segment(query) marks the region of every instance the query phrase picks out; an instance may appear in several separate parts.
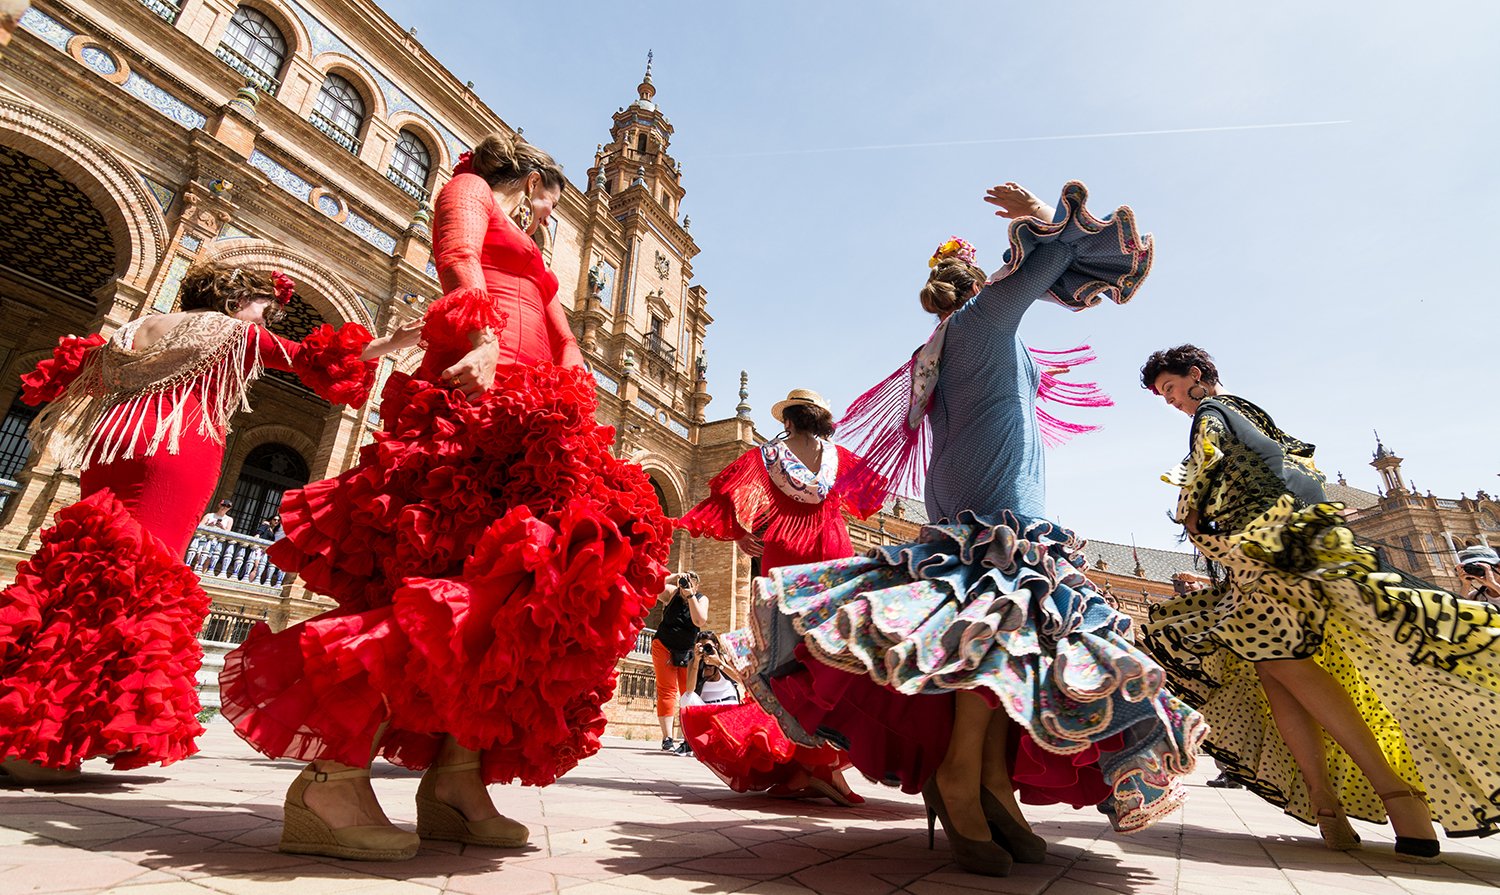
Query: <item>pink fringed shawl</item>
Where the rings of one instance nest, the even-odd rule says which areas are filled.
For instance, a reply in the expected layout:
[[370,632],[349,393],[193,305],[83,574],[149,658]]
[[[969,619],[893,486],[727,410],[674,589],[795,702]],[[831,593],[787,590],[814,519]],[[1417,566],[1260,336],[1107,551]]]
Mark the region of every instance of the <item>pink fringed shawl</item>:
[[[887,479],[890,495],[922,497],[932,441],[931,426],[927,416],[935,390],[948,320],[944,320],[911,359],[878,385],[856,398],[836,427],[842,439],[853,446],[864,467]],[[1094,382],[1076,383],[1062,381],[1060,375],[1096,359],[1087,345],[1065,351],[1027,349],[1042,368],[1037,396],[1044,401],[1076,407],[1111,407],[1113,400]],[[1036,411],[1044,443],[1050,448],[1064,445],[1073,436],[1099,427],[1060,420],[1038,405]]]

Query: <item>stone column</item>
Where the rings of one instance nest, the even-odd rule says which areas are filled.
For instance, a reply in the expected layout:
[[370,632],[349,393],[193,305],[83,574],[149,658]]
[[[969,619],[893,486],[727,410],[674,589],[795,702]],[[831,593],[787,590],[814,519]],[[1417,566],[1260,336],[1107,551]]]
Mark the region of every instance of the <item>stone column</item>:
[[336,476],[352,466],[357,453],[361,415],[361,409],[336,406],[331,408],[325,420],[317,452],[310,471],[313,481]]
[[1456,568],[1458,564],[1458,552],[1453,537],[1449,531],[1443,530],[1442,535],[1450,552],[1450,555]]

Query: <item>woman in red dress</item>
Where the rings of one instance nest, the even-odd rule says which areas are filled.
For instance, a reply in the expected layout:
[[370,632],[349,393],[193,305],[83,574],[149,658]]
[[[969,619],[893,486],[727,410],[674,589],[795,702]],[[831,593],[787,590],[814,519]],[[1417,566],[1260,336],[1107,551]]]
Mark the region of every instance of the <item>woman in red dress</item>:
[[[710,495],[677,522],[694,536],[736,541],[748,554],[761,558],[765,575],[773,568],[852,556],[854,552],[842,514],[846,511],[864,520],[881,508],[885,492],[885,480],[867,470],[856,455],[828,440],[835,433],[831,411],[825,400],[813,390],[797,389],[772,407],[772,415],[785,425],[786,433],[739,458],[709,482]],[[681,718],[684,736],[694,755],[737,792],[766,791],[779,797],[826,797],[844,807],[864,803],[845,783],[841,772],[851,765],[845,752],[830,746],[807,747],[790,742],[770,716],[750,699],[739,705],[700,705],[683,707]]]
[[53,357],[22,379],[27,403],[53,402],[32,424],[32,443],[49,437],[61,467],[81,469],[81,501],[58,512],[37,553],[18,566],[15,582],[0,594],[0,754],[5,774],[21,782],[70,779],[83,760],[106,755],[117,770],[171,763],[196,752],[199,706],[196,677],[203,656],[196,639],[211,602],[181,558],[220,474],[229,419],[238,410],[249,410],[246,390],[266,367],[293,372],[332,403],[364,404],[374,381],[374,362],[361,362],[416,341],[415,329],[372,342],[365,328],[351,322],[338,332],[325,325],[299,344],[279,338],[263,327],[279,318],[295,287],[284,275],[204,262],[191,268],[181,282],[182,312],[142,317],[123,326],[111,337],[63,338]]
[[[517,139],[492,134],[467,154],[437,198],[433,249],[444,294],[426,313],[423,362],[415,375],[393,374],[383,392],[384,428],[347,473],[287,494],[281,509],[286,536],[269,550],[272,560],[339,604],[339,608],[275,634],[262,627],[227,658],[220,682],[224,713],[247,741],[266,755],[311,761],[287,795],[281,850],[367,860],[401,860],[415,855],[419,837],[497,847],[524,846],[530,834],[522,824],[500,816],[485,787],[494,781],[546,785],[598,750],[618,660],[629,652],[663,580],[671,530],[642,469],[612,456],[613,430],[596,426],[594,388],[556,296],[558,285],[533,238],[562,195],[564,176],[549,156]],[[389,824],[368,781],[368,766],[375,753],[407,768],[428,769],[417,794],[417,836]]]

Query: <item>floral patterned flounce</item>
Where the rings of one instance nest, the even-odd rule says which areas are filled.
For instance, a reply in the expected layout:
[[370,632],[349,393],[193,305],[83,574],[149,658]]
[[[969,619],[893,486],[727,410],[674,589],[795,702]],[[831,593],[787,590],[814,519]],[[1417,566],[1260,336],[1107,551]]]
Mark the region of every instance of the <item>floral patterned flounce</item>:
[[157,538],[136,521],[110,491],[104,489],[57,513],[54,526],[41,532],[39,551],[18,566],[15,582],[0,593],[0,756],[38,762],[54,768],[75,768],[86,759],[106,756],[117,771],[174,762],[194,754],[199,733],[197,679],[203,653],[196,638],[211,605],[195,574]]
[[[1113,794],[1114,822],[1121,831],[1139,830],[1178,807],[1186,797],[1177,779],[1193,769],[1197,747],[1207,732],[1200,716],[1165,691],[1163,669],[1133,645],[1130,619],[1110,607],[1082,574],[1084,541],[1054,523],[1007,513],[983,518],[965,511],[956,520],[924,525],[917,542],[873,549],[868,556],[778,569],[758,580],[751,613],[759,666],[750,683],[758,701],[776,716],[793,740],[816,745],[824,737],[806,730],[774,701],[772,678],[790,665],[799,645],[810,662],[866,678],[892,694],[914,697],[974,689],[1002,708],[1040,750],[1034,754],[1062,757],[1099,749],[1098,767]],[[883,770],[860,768],[867,775],[881,780]]]
[[363,451],[358,465],[339,477],[288,493],[281,510],[287,536],[269,551],[277,565],[300,573],[310,589],[338,599],[340,608],[274,634],[262,627],[228,658],[220,681],[225,714],[243,737],[266,755],[366,764],[377,728],[388,721],[379,752],[392,762],[419,769],[432,763],[444,733],[480,753],[486,782],[550,783],[597,749],[606,722],[601,708],[615,690],[615,664],[630,650],[661,587],[671,530],[643,470],[610,455],[614,431],[594,424],[594,380],[584,370],[539,364],[502,371],[491,390],[475,401],[422,378],[392,375],[382,402],[386,428]]
[[[1292,816],[1310,824],[1315,821],[1303,778],[1271,717],[1255,667],[1256,660],[1314,658],[1346,689],[1394,769],[1417,789],[1425,791],[1435,820],[1452,836],[1487,835],[1500,830],[1500,767],[1494,744],[1500,740],[1500,609],[1441,591],[1404,588],[1398,575],[1380,571],[1377,554],[1359,545],[1341,519],[1341,504],[1325,503],[1298,510],[1291,496],[1285,496],[1241,529],[1222,535],[1194,535],[1199,550],[1228,570],[1226,583],[1155,606],[1144,634],[1149,650],[1168,669],[1175,691],[1203,714],[1213,729],[1204,747],[1233,777]],[[1325,738],[1330,778],[1348,814],[1377,824],[1387,819],[1383,806],[1361,771],[1337,744]]]

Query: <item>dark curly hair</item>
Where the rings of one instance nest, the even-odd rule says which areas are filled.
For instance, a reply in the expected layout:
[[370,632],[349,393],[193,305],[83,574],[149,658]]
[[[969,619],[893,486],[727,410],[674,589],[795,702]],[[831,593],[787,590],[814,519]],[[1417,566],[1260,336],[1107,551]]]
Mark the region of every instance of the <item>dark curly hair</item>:
[[265,314],[266,323],[273,323],[280,319],[284,311],[275,303],[275,284],[271,272],[235,266],[226,262],[210,260],[193,264],[184,275],[180,288],[181,311],[208,309],[231,316],[244,304],[257,299],[272,299],[272,304]]
[[1201,381],[1206,385],[1212,385],[1219,382],[1218,372],[1212,358],[1206,351],[1191,344],[1185,344],[1172,348],[1158,351],[1152,354],[1141,369],[1141,384],[1144,389],[1155,392],[1155,382],[1162,374],[1187,375],[1194,366],[1201,372]]
[[826,439],[832,437],[836,428],[831,412],[822,408],[804,404],[793,404],[784,408],[782,412],[783,421],[793,427],[796,431],[813,435],[819,438]]

